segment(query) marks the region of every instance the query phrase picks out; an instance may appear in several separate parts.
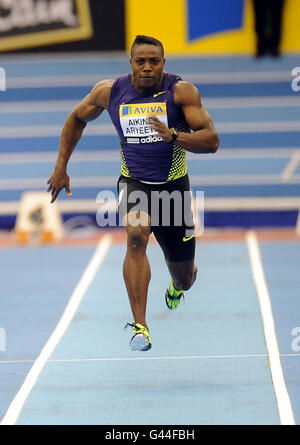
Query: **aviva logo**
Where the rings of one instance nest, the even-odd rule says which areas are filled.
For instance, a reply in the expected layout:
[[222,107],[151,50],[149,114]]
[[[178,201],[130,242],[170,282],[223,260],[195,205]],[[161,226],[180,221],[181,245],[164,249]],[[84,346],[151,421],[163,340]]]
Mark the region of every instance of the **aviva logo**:
[[132,104],[130,105],[126,104],[120,105],[120,117],[124,117],[143,116],[147,116],[151,114],[162,115],[167,115],[166,104],[167,103],[163,102],[161,103],[152,103]]

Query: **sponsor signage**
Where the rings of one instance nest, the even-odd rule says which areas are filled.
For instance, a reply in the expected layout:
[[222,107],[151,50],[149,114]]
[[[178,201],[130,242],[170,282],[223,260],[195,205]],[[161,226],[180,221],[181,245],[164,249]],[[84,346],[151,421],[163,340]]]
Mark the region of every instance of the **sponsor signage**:
[[91,20],[89,0],[0,0],[0,51],[7,51],[60,43],[91,38],[93,34],[93,28]]
[[154,114],[168,127],[167,109],[166,102],[156,102],[158,103],[124,104],[120,105],[119,113],[121,126],[127,143],[135,144],[140,143],[148,143],[161,142],[163,139],[159,136],[157,136],[156,131],[149,126],[149,121],[148,119],[149,115]]
[[[255,18],[252,0],[151,0],[151,8],[148,8],[145,15],[145,8],[137,8],[137,0],[126,0],[126,48],[129,53],[134,38],[138,34],[144,34],[154,36],[163,42],[166,54],[176,55],[180,54],[189,55],[193,54],[213,55],[254,54],[256,47]],[[284,2],[281,49],[282,53],[298,53],[300,49],[299,31],[300,27],[300,0],[288,0]]]

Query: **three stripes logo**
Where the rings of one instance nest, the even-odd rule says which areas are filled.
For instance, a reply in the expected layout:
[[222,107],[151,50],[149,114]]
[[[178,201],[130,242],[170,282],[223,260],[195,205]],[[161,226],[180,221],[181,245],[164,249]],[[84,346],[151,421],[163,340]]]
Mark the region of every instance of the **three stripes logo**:
[[148,137],[138,138],[126,138],[126,142],[129,144],[140,144],[138,143],[144,144],[151,143],[162,142],[163,140],[163,138],[159,136],[146,136]]

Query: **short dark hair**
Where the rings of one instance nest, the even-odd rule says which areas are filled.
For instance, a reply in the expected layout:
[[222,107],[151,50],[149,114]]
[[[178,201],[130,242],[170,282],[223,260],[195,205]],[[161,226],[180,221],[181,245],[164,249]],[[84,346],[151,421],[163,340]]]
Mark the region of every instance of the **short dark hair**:
[[164,57],[164,48],[161,42],[157,39],[153,37],[144,35],[137,35],[131,47],[131,53],[132,55],[132,50],[135,45],[150,44],[161,48]]

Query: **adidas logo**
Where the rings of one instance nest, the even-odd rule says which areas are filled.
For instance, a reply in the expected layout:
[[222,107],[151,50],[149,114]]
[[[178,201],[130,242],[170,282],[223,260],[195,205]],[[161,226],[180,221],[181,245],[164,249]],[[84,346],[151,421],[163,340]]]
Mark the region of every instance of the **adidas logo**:
[[140,139],[140,143],[152,143],[159,142],[163,141],[163,138],[158,136],[159,137],[153,136],[149,136],[146,138],[142,138]]

